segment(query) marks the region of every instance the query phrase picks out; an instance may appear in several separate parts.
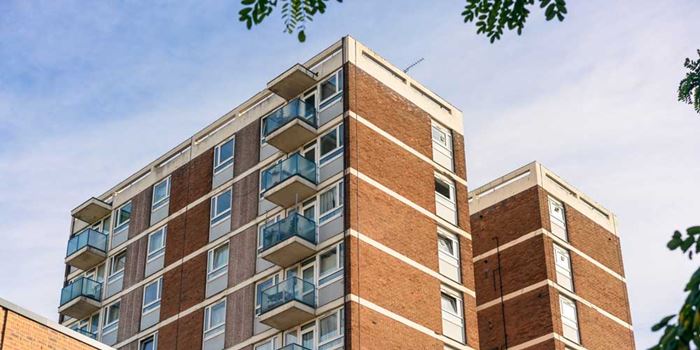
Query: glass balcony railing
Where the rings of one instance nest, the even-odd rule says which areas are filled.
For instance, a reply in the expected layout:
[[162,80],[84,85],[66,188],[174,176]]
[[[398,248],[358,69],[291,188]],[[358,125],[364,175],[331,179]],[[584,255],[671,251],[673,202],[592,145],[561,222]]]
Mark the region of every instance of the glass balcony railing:
[[297,344],[288,344],[278,350],[312,350],[310,349],[305,347]]
[[315,309],[316,290],[314,284],[303,280],[299,278],[290,278],[262,291],[261,294],[262,298],[261,303],[261,313],[264,313],[276,308],[289,302],[296,301],[300,302],[309,306]]
[[71,301],[79,297],[84,297],[92,299],[98,302],[101,302],[102,291],[102,287],[101,283],[85,277],[80,277],[63,288],[61,292],[60,307]]
[[286,124],[295,119],[298,119],[305,122],[314,128],[317,127],[316,111],[314,105],[298,99],[294,99],[284,106],[271,114],[266,118],[263,127],[263,137],[266,137]]
[[283,161],[264,171],[262,177],[262,185],[263,191],[266,191],[291,177],[297,175],[302,177],[316,185],[316,174],[317,170],[315,162],[314,162],[303,157],[300,154],[296,153]]
[[99,250],[106,253],[107,245],[107,235],[92,229],[87,229],[72,238],[68,241],[67,251],[66,255],[67,257],[73,254],[79,250],[85,247],[91,247]]
[[75,331],[82,334],[83,335],[91,338],[96,340],[97,338],[97,333],[95,332],[91,332],[87,330],[83,329],[74,329],[74,331]]
[[300,237],[313,244],[316,244],[316,225],[314,221],[298,213],[295,213],[283,219],[264,228],[262,233],[263,237],[262,252],[294,236]]

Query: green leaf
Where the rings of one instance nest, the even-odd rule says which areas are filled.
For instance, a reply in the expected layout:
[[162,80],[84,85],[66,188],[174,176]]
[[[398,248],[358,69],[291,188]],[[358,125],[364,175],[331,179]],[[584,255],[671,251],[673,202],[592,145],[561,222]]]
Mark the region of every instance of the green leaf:
[[652,331],[656,332],[657,331],[667,326],[668,322],[676,316],[677,315],[671,315],[664,317],[664,318],[652,327]]
[[305,32],[302,29],[298,34],[298,38],[299,42],[305,42],[306,38]]

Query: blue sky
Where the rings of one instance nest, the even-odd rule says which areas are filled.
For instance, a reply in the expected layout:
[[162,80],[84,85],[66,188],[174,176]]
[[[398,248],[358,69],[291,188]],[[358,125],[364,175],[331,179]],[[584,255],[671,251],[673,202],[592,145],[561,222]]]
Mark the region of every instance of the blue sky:
[[509,35],[493,46],[460,19],[463,1],[362,1],[330,2],[328,12],[311,24],[305,45],[284,34],[277,18],[249,33],[237,20],[237,1],[143,2],[0,1],[0,243],[0,296],[50,317],[56,314],[71,209],[90,196],[100,194],[264,87],[267,81],[294,63],[303,61],[348,33],[402,68],[422,57],[426,60],[411,70],[413,76],[464,111],[470,186],[474,187],[536,159],[615,212],[618,216],[638,348],[648,347],[657,337],[647,330],[659,318],[675,311],[683,298],[682,287],[696,264],[663,248],[672,231],[700,223],[700,188],[696,180],[700,177],[700,116],[676,101],[676,86],[683,73],[682,61],[700,47],[700,5],[695,1],[577,1],[569,5],[569,17],[562,23],[546,23],[537,12],[521,37]]

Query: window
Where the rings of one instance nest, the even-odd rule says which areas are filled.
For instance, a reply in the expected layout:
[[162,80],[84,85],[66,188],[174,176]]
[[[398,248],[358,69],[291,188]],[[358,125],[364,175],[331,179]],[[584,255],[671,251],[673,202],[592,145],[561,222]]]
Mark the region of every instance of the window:
[[160,307],[161,296],[162,290],[162,277],[148,284],[144,287],[143,298],[142,313],[145,314],[154,310]]
[[105,313],[103,325],[103,334],[111,333],[117,329],[120,315],[120,302],[118,301],[110,305],[105,308]]
[[577,343],[580,341],[579,337],[577,315],[577,311],[576,304],[571,300],[561,295],[560,296],[560,309],[562,320],[563,332],[563,336],[568,339]]
[[344,187],[343,180],[321,194],[319,198],[320,215],[319,224],[321,224],[340,214],[342,209],[343,203]]
[[452,135],[450,130],[439,125],[433,122],[432,127],[433,153],[433,160],[437,163],[451,171],[453,170],[453,150]]
[[275,350],[276,337],[272,337],[272,338],[266,340],[262,342],[255,345],[254,350]]
[[165,246],[167,231],[167,226],[164,226],[149,234],[148,238],[147,257],[147,261],[151,261],[165,254]]
[[342,349],[343,345],[344,321],[344,313],[342,308],[325,317],[320,318],[318,322],[319,335],[318,344],[318,350]]
[[330,160],[335,159],[338,155],[342,154],[343,144],[343,126],[342,122],[339,126],[334,128],[325,134],[320,138],[320,159],[319,164],[322,165]]
[[265,222],[258,227],[258,253],[262,251],[263,245],[263,233],[265,228],[275,223],[279,220],[280,220],[282,215],[281,213],[265,220]]
[[152,205],[152,211],[159,209],[167,205],[169,200],[170,192],[170,177],[168,177],[153,186]]
[[208,256],[207,279],[209,281],[221,276],[227,272],[229,247],[228,243],[210,250],[209,249]]
[[436,214],[440,217],[449,222],[456,225],[457,223],[457,218],[456,197],[454,184],[446,178],[436,174],[435,181]]
[[255,314],[259,316],[261,312],[262,296],[262,292],[268,288],[273,286],[279,282],[279,275],[275,275],[267,279],[260,282],[256,285],[256,299]]
[[204,340],[209,339],[224,332],[224,328],[226,315],[226,300],[224,299],[216,303],[205,308],[204,323]]
[[566,225],[566,221],[565,210],[564,206],[562,202],[552,197],[549,197],[548,200],[550,219],[550,224],[552,233],[556,236],[566,241],[568,240],[567,236]]
[[93,224],[91,227],[93,230],[109,235],[110,231],[110,224],[111,216],[109,216]]
[[438,232],[438,245],[439,267],[440,273],[453,280],[459,282],[461,277],[459,251],[460,251],[458,238],[453,234],[447,232],[439,227]]
[[216,146],[214,150],[214,174],[218,173],[230,166],[233,162],[235,145],[235,140],[233,137]]
[[115,220],[115,232],[120,232],[127,228],[129,223],[132,209],[132,205],[131,200],[117,209]]
[[77,322],[70,326],[70,329],[91,337],[94,339],[96,338],[99,331],[99,318],[100,314],[96,313],[90,317],[84,319]]
[[565,249],[555,244],[554,247],[554,251],[555,267],[557,278],[556,280],[559,285],[565,288],[570,291],[573,291],[572,273],[571,266],[570,256],[569,252]]
[[441,302],[442,316],[443,334],[448,337],[463,343],[464,341],[464,328],[463,305],[461,294],[457,292],[443,287],[441,293]]
[[322,109],[327,106],[332,102],[330,101],[335,101],[341,95],[340,93],[342,90],[343,80],[342,69],[333,74],[323,82],[320,85],[320,104],[319,109]]
[[157,333],[149,336],[145,338],[140,341],[139,350],[156,350],[157,348]]
[[231,209],[231,189],[220,193],[211,199],[211,224],[212,226],[222,221],[230,215]]
[[108,279],[110,281],[123,277],[126,261],[126,250],[111,257],[110,262],[110,273]]
[[344,262],[344,256],[343,243],[342,243],[324,252],[319,255],[319,287],[335,280],[335,279],[343,274]]

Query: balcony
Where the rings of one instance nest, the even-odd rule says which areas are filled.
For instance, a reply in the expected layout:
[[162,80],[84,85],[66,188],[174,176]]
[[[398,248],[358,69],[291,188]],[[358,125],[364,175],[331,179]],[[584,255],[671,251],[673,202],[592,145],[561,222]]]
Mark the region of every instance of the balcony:
[[74,329],[74,331],[90,338],[97,340],[97,334],[96,332],[92,332],[84,329]]
[[102,292],[102,287],[101,283],[85,277],[80,277],[62,289],[59,309],[59,313],[77,319],[81,319],[90,315],[100,308]]
[[263,130],[263,135],[267,143],[284,152],[289,153],[297,149],[315,138],[317,133],[317,122],[316,111],[314,105],[298,99],[294,99],[286,105],[269,115],[264,119]]
[[313,86],[317,82],[316,78],[317,74],[309,70],[300,64],[295,64],[295,65],[268,83],[267,86],[269,90],[286,100],[289,100],[297,96]]
[[89,224],[91,224],[111,213],[112,209],[110,205],[98,199],[93,197],[76,208],[70,213],[73,217]]
[[259,317],[260,322],[276,329],[283,330],[302,324],[314,318],[315,314],[315,307],[316,291],[315,286],[311,283],[298,278],[290,278],[266,289],[261,292],[261,313]]
[[312,350],[310,349],[305,347],[297,344],[288,344],[279,349],[280,350]]
[[314,254],[316,250],[316,225],[314,221],[305,217],[297,212],[285,218],[264,228],[262,234],[262,249],[260,257],[277,265],[283,267],[287,267]]
[[87,270],[97,265],[105,260],[107,247],[107,235],[92,229],[87,229],[69,240],[66,254],[65,263],[82,270]]
[[263,197],[267,200],[283,207],[289,207],[296,203],[299,203],[316,193],[316,188],[317,168],[315,163],[305,158],[298,154],[294,154],[283,161],[264,171],[262,175],[262,181]]

